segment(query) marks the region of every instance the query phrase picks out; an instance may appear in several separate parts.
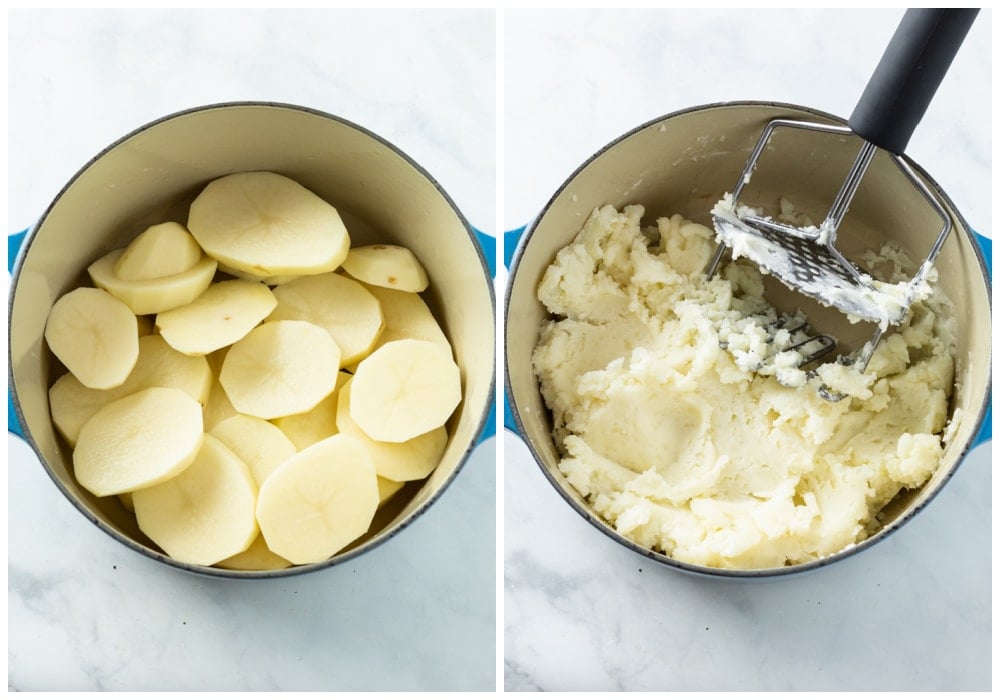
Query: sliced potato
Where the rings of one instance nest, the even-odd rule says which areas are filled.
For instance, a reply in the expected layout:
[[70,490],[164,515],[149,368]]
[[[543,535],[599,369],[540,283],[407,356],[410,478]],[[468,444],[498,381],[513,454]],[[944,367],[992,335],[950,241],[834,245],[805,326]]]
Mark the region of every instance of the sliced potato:
[[275,554],[269,550],[263,536],[258,535],[248,549],[216,563],[218,567],[232,570],[251,571],[268,571],[285,569],[292,566],[291,562]]
[[114,273],[120,280],[133,281],[147,280],[179,274],[193,268],[201,259],[204,253],[184,226],[175,222],[166,222],[149,227],[130,242],[114,265]]
[[204,255],[192,268],[175,275],[148,280],[121,280],[114,272],[114,266],[124,251],[120,249],[111,252],[96,261],[88,267],[88,273],[95,286],[105,290],[122,301],[137,315],[156,314],[189,303],[199,296],[211,283],[217,268],[216,260]]
[[192,355],[205,355],[230,345],[242,338],[270,314],[277,304],[274,294],[265,284],[236,279],[213,283],[191,303],[157,314],[156,325],[159,332],[170,345],[181,352]]
[[74,471],[79,484],[96,496],[107,496],[149,487],[170,479],[185,470],[192,462],[197,454],[203,440],[202,406],[181,389],[153,387],[116,400],[98,410],[82,427],[73,454]]
[[201,565],[210,565],[246,550],[260,533],[255,518],[257,487],[249,467],[220,441],[211,435],[205,435],[200,449],[190,466],[174,477],[157,485],[137,490],[132,495],[139,528],[170,556],[179,561]]
[[314,408],[307,412],[285,416],[274,419],[273,424],[283,432],[294,445],[297,450],[301,450],[339,432],[337,426],[338,395],[341,387],[352,377],[347,372],[339,372],[337,383],[333,392],[318,403]]
[[126,305],[103,290],[81,287],[71,291],[61,297],[53,304],[46,323],[44,337],[52,352],[84,386],[96,389],[108,389],[122,384],[131,372],[138,358],[138,327],[136,317]]
[[257,517],[261,531],[270,550],[295,564],[307,564],[324,560],[340,551],[367,532],[379,504],[377,477],[370,458],[361,443],[349,436],[335,435],[304,449],[276,470],[260,489],[257,507]]
[[203,249],[222,264],[264,278],[277,275],[314,274],[336,270],[347,256],[351,240],[337,210],[314,193],[289,178],[272,172],[258,171],[232,174],[210,182],[190,206],[188,228]]
[[144,389],[156,386],[180,389],[203,405],[207,402],[213,378],[209,365],[205,358],[185,355],[173,349],[159,335],[149,335],[138,338],[138,358],[132,371],[124,383],[111,389],[102,390],[85,387],[70,373],[66,373],[55,382],[49,391],[50,410],[55,426],[71,446],[75,444],[81,428],[88,419],[102,407],[118,399]]
[[218,271],[239,279],[256,282],[262,282],[270,286],[280,285],[299,278],[302,275],[287,275],[267,276],[257,275],[241,270],[236,269],[220,263],[218,267]]
[[358,427],[350,415],[351,398],[353,381],[348,381],[339,391],[336,417],[337,427],[341,433],[354,437],[362,442],[368,451],[379,476],[395,481],[402,482],[424,479],[436,468],[447,445],[447,433],[444,427],[440,426],[403,442],[384,442],[374,440]]
[[350,403],[350,416],[360,429],[374,440],[389,442],[404,442],[444,425],[461,400],[461,372],[449,353],[433,342],[417,340],[400,340],[383,345],[360,363],[352,380]]
[[353,247],[343,262],[343,269],[354,278],[368,284],[408,292],[421,292],[428,287],[428,277],[423,267],[412,251],[402,246],[385,244]]
[[438,344],[451,353],[452,348],[441,327],[425,302],[418,294],[373,286],[367,286],[368,290],[379,302],[382,309],[385,323],[383,330],[376,342],[376,348],[393,341],[405,339],[425,340]]
[[229,418],[239,414],[230,401],[226,392],[217,378],[214,378],[211,386],[208,400],[204,405],[204,426],[206,431],[210,431],[221,422]]
[[[134,514],[135,510],[131,492],[123,492],[125,493],[116,494],[123,507],[129,512]],[[380,481],[380,490],[382,487]]]
[[219,377],[231,403],[239,412],[268,419],[309,411],[334,390],[339,370],[340,350],[329,334],[318,326],[307,322],[290,320],[267,322],[256,328],[232,346],[227,352]]
[[403,486],[405,482],[393,481],[379,475],[377,478],[379,497],[379,505],[381,506],[399,491]]
[[313,323],[328,331],[341,350],[341,365],[348,365],[360,360],[372,349],[384,325],[381,307],[377,299],[360,283],[337,273],[304,276],[276,287],[273,292],[278,303],[267,320],[301,320]]
[[221,441],[249,467],[259,487],[273,471],[297,452],[296,446],[278,427],[262,419],[242,414],[237,414],[220,422],[210,430],[210,434]]

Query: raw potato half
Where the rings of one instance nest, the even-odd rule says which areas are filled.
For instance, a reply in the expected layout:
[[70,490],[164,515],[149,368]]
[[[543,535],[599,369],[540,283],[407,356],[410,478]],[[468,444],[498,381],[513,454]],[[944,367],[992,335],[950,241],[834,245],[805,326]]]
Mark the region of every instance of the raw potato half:
[[215,180],[208,184],[191,204],[187,227],[203,249],[222,264],[264,278],[276,275],[316,274],[336,270],[348,255],[350,238],[337,210],[314,193],[289,178],[272,172],[257,171],[232,174]]
[[81,428],[100,408],[120,398],[154,386],[178,388],[203,405],[207,402],[213,378],[208,362],[204,357],[189,356],[174,350],[158,335],[148,335],[138,338],[138,358],[132,371],[124,383],[111,389],[102,390],[85,387],[70,373],[66,373],[55,382],[49,391],[50,411],[56,428],[71,446],[75,445]]
[[192,463],[200,448],[204,436],[201,404],[180,389],[153,387],[114,401],[97,411],[84,425],[80,432],[73,454],[74,471],[80,485],[98,497],[143,489],[170,479],[183,471]]
[[384,325],[381,307],[378,301],[361,283],[336,273],[304,276],[275,288],[274,293],[277,303],[268,320],[301,320],[310,322],[326,329],[341,349],[341,364],[347,366],[363,358],[373,347]]
[[268,419],[309,411],[334,390],[339,372],[340,350],[327,332],[316,325],[301,321],[275,321],[263,323],[229,348],[218,378],[233,406],[238,412]]
[[349,436],[334,435],[303,450],[272,474],[260,489],[257,507],[257,517],[261,531],[270,550],[295,564],[315,563],[329,558],[366,533],[379,504],[377,477],[370,458],[362,444]]
[[433,342],[417,340],[399,340],[382,346],[360,363],[352,380],[350,404],[350,416],[360,429],[373,440],[402,443],[444,425],[461,400],[461,372],[449,353]]
[[119,249],[109,253],[96,261],[88,267],[89,276],[96,287],[103,289],[122,301],[137,315],[155,314],[187,304],[194,300],[211,284],[217,268],[216,260],[204,255],[192,268],[175,275],[147,280],[122,280],[114,273],[114,268],[124,249]]
[[176,476],[160,484],[133,492],[133,502],[139,528],[170,556],[178,561],[199,565],[211,565],[247,549],[259,534],[255,516],[257,487],[249,468],[220,441],[211,435],[205,435],[201,448],[188,468]]
[[156,327],[167,342],[178,351],[192,355],[205,355],[230,345],[241,339],[271,313],[278,302],[271,291],[264,283],[241,280],[228,280],[212,284],[199,296],[189,304],[158,314],[156,320]]
[[154,279],[179,274],[192,268],[201,260],[203,252],[189,232],[181,224],[174,222],[166,222],[149,227],[130,242],[114,266],[114,274],[120,279],[126,281],[137,281]]
[[447,433],[445,427],[441,426],[403,442],[384,442],[373,440],[355,424],[350,414],[352,380],[347,382],[338,393],[338,403],[336,417],[337,427],[341,433],[354,437],[363,443],[368,451],[379,476],[393,481],[402,482],[424,479],[436,468],[447,445]]
[[220,422],[210,430],[210,434],[221,441],[249,467],[258,487],[284,462],[298,452],[295,445],[278,427],[262,419],[242,414],[238,414]]
[[368,284],[408,292],[421,292],[428,287],[428,278],[425,270],[414,254],[407,248],[398,245],[376,244],[352,248],[343,263],[343,269],[353,277]]
[[52,352],[84,386],[95,389],[108,389],[123,384],[138,359],[138,327],[136,317],[126,305],[103,290],[85,287],[81,287],[65,294],[54,303],[47,319],[44,336]]

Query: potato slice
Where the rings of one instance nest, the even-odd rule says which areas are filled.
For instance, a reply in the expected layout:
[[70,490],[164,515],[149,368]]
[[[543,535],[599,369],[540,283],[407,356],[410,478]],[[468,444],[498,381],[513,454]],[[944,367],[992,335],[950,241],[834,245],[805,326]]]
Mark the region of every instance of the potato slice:
[[148,280],[122,280],[114,273],[114,267],[123,253],[123,248],[109,253],[88,266],[88,273],[95,286],[105,290],[122,301],[137,315],[155,314],[190,303],[202,293],[211,283],[217,268],[216,260],[204,255],[192,268],[175,275]]
[[269,550],[263,536],[258,535],[248,549],[216,563],[217,567],[233,570],[250,571],[270,571],[288,568],[293,565],[289,561],[275,554]]
[[313,323],[328,331],[341,350],[341,365],[348,365],[360,360],[372,349],[384,325],[381,307],[376,298],[360,283],[337,273],[304,276],[275,288],[274,293],[277,303],[268,320],[301,320]]
[[265,278],[276,275],[314,274],[336,270],[348,255],[350,238],[337,210],[315,194],[291,179],[272,172],[257,171],[232,174],[210,182],[193,202],[189,210],[188,228],[205,252],[228,267]]
[[257,517],[261,531],[270,550],[295,564],[307,564],[324,560],[340,551],[367,532],[378,506],[379,498],[376,473],[367,452],[360,442],[348,436],[334,435],[303,450],[276,470],[260,489],[257,507]]
[[159,332],[170,345],[181,352],[192,355],[205,355],[230,345],[242,338],[272,312],[278,302],[271,290],[264,283],[241,280],[229,280],[211,284],[203,293],[189,304],[157,314],[156,325]]
[[91,416],[108,403],[141,390],[156,386],[178,388],[203,405],[207,402],[213,377],[206,358],[185,355],[173,349],[159,335],[149,335],[138,338],[138,357],[135,366],[124,383],[111,389],[102,390],[86,388],[70,373],[66,373],[55,382],[49,391],[50,410],[55,426],[71,446],[75,445],[81,428]]
[[343,269],[354,278],[368,284],[408,292],[421,292],[428,287],[428,277],[423,267],[412,251],[402,246],[383,244],[353,247],[343,262]]
[[114,273],[120,280],[129,281],[149,280],[179,274],[193,268],[201,259],[204,253],[184,226],[175,222],[166,222],[149,227],[130,242],[114,265]]
[[255,516],[257,487],[249,467],[213,435],[205,435],[200,449],[190,466],[174,477],[157,485],[137,490],[132,494],[135,513],[140,530],[175,560],[197,565],[210,565],[246,550],[260,533]]
[[440,325],[423,299],[417,293],[405,292],[374,286],[367,286],[368,291],[378,300],[383,313],[385,324],[373,350],[385,344],[396,340],[409,339],[425,340],[439,344],[451,354],[452,348]]
[[338,407],[338,395],[340,389],[352,376],[345,372],[339,372],[336,386],[333,392],[318,403],[314,408],[307,412],[285,416],[274,419],[273,424],[283,432],[299,451],[338,432],[336,419]]
[[284,275],[268,276],[256,275],[245,271],[232,268],[224,264],[219,264],[218,271],[239,279],[255,282],[262,282],[270,286],[280,285],[299,278],[302,275]]
[[350,403],[350,416],[361,430],[374,440],[401,443],[444,425],[461,400],[461,372],[449,353],[433,342],[417,340],[399,340],[382,346],[360,363],[352,380]]
[[186,469],[197,455],[203,439],[202,406],[181,389],[153,387],[116,400],[97,411],[82,427],[73,454],[74,473],[81,486],[97,496],[107,496],[149,487],[170,479]]
[[221,422],[236,415],[240,415],[230,401],[223,387],[216,377],[213,380],[210,390],[208,399],[204,406],[204,426],[206,431],[210,431]]
[[404,482],[390,480],[379,475],[377,478],[379,497],[379,505],[381,506],[393,496],[404,486]]
[[268,476],[285,461],[297,453],[296,447],[279,428],[265,420],[255,417],[242,414],[237,414],[220,422],[211,429],[210,433],[224,444],[249,467],[258,486],[264,483]]
[[289,320],[263,323],[229,348],[218,377],[231,403],[239,412],[268,419],[309,411],[334,390],[339,370],[340,350],[327,332],[314,324]]
[[374,440],[358,427],[351,417],[350,413],[352,381],[348,381],[339,391],[336,418],[337,427],[341,433],[354,437],[362,442],[368,451],[379,476],[395,481],[401,482],[424,479],[435,469],[441,458],[447,443],[447,433],[445,427],[441,426],[403,442],[383,442]]

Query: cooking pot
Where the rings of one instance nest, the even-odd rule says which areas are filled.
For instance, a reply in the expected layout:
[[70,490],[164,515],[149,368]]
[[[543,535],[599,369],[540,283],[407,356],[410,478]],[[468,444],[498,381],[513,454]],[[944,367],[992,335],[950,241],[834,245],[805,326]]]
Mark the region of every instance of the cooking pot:
[[[517,242],[510,264],[505,307],[505,355],[506,424],[522,438],[548,480],[573,509],[604,534],[632,550],[675,569],[717,577],[766,578],[816,569],[834,563],[889,537],[916,514],[944,487],[971,448],[990,437],[991,377],[991,288],[987,239],[975,235],[949,198],[924,170],[907,158],[917,175],[943,202],[954,227],[936,261],[940,285],[955,305],[959,330],[951,414],[961,411],[957,429],[934,476],[921,488],[903,493],[884,510],[884,526],[867,540],[842,552],[813,562],[764,570],[726,570],[688,564],[636,544],[620,535],[577,493],[558,469],[560,455],[552,436],[552,423],[532,368],[531,357],[547,312],[537,297],[537,285],[558,251],[572,241],[593,209],[605,205],[643,204],[645,223],[676,212],[712,228],[711,207],[732,188],[766,123],[780,117],[843,125],[843,119],[796,105],[767,102],[729,102],[700,106],[676,112],[644,124],[604,147],[569,176],[526,229],[505,233],[505,246]],[[859,149],[860,139],[852,135],[829,135],[790,130],[768,147],[741,202],[772,209],[783,195],[815,221],[821,221]],[[941,229],[941,221],[915,186],[882,151],[870,167],[838,235],[838,247],[849,257],[892,241],[921,261]],[[821,306],[767,278],[767,298],[780,310],[803,309],[815,330],[836,336],[842,352],[858,348],[873,334],[870,324],[851,324],[841,312]]]
[[[494,382],[494,302],[491,272],[492,240],[473,229],[433,176],[388,141],[345,119],[301,106],[260,102],[239,102],[204,106],[174,114],[136,129],[98,154],[70,180],[23,239],[23,247],[12,261],[22,237],[8,240],[13,285],[9,297],[9,423],[19,429],[58,488],[91,522],[127,547],[166,564],[200,574],[239,578],[275,577],[308,572],[337,564],[374,548],[407,526],[431,506],[454,479],[475,445],[493,431]],[[269,572],[242,572],[185,564],[167,556],[139,531],[134,518],[115,497],[97,498],[79,486],[73,475],[71,450],[55,433],[49,412],[47,391],[58,369],[42,337],[52,302],[74,287],[88,283],[86,265],[121,245],[152,224],[170,220],[185,222],[191,201],[209,181],[232,172],[268,170],[285,174],[336,206],[350,233],[353,246],[385,241],[409,247],[425,265],[431,284],[424,297],[450,339],[462,379],[462,401],[448,423],[449,441],[439,466],[425,481],[410,483],[380,511],[366,536],[324,562]]]

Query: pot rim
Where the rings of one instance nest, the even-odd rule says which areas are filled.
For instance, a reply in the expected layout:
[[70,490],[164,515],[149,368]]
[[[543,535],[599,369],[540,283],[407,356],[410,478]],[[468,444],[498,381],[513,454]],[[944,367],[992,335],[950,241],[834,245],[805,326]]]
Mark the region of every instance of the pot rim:
[[[513,395],[508,358],[508,339],[506,320],[509,316],[511,296],[523,254],[539,222],[576,177],[594,161],[640,131],[677,117],[714,109],[734,107],[772,107],[799,111],[840,124],[846,124],[846,120],[821,110],[790,103],[771,101],[738,100],[708,103],[680,109],[646,121],[604,145],[582,163],[566,178],[549,198],[537,216],[525,227],[512,256],[504,298],[505,335],[504,340],[504,385],[505,397],[519,437],[528,448],[534,461],[557,493],[582,517],[604,535],[639,555],[676,570],[708,578],[746,580],[774,580],[824,568],[857,553],[864,551],[887,538],[917,515],[940,493],[973,448],[991,403],[992,367],[988,368],[985,398],[980,407],[969,438],[957,458],[934,489],[910,510],[866,539],[820,559],[794,565],[761,569],[725,569],[688,563],[644,547],[626,538],[568,493],[545,466],[542,456],[526,435],[525,425]],[[975,255],[987,292],[987,306],[992,308],[991,278],[982,250],[974,238],[972,229],[947,195],[922,167],[904,155],[906,162],[944,202],[958,220],[960,232],[966,236]]]
[[[99,529],[137,553],[177,569],[207,577],[246,580],[282,578],[310,573],[346,562],[369,551],[390,540],[407,528],[435,502],[453,482],[479,443],[493,407],[488,400],[482,408],[472,438],[458,458],[455,468],[426,501],[390,530],[369,540],[358,546],[319,562],[276,570],[245,571],[184,563],[133,540],[106,524],[72,494],[57,477],[39,450],[21,409],[13,369],[10,342],[11,335],[8,328],[8,389],[14,411],[24,433],[23,437],[50,478],[68,501]],[[470,239],[481,266],[489,296],[492,315],[496,319],[496,298],[488,265],[474,229],[451,197],[434,177],[411,157],[387,139],[348,119],[310,107],[276,101],[249,100],[213,103],[180,110],[141,125],[108,145],[87,161],[61,188],[28,231],[11,269],[8,299],[8,324],[11,317],[22,265],[38,231],[69,188],[105,155],[136,136],[168,121],[198,113],[222,109],[254,107],[276,108],[318,116],[338,123],[371,138],[397,155],[432,185],[456,216]],[[487,396],[495,396],[496,377],[494,372],[490,379]]]

